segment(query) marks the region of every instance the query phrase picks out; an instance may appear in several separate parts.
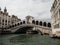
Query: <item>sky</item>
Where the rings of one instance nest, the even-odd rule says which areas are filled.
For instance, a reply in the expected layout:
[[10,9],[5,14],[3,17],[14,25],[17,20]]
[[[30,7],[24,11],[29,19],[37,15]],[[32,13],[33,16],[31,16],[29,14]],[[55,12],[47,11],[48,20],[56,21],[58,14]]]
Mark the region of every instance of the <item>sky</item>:
[[10,15],[15,15],[19,17],[17,18],[23,19],[28,15],[32,16],[36,18],[46,20],[50,20],[51,18],[51,14],[50,10],[54,0],[0,0],[0,7],[2,8],[2,12],[5,7],[6,7],[9,14]]

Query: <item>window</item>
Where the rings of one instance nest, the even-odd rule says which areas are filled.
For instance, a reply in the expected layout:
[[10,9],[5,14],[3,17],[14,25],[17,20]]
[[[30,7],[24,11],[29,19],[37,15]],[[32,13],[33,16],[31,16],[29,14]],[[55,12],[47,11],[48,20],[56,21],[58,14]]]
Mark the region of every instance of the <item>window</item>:
[[1,24],[4,25],[4,23]]
[[7,20],[4,21],[7,22]]
[[7,25],[7,24],[8,23],[4,24]]
[[14,27],[14,25],[11,26]]
[[25,24],[25,21],[23,21],[23,24]]
[[59,24],[57,24],[53,26],[55,27],[53,28],[59,28]]
[[59,10],[59,18],[60,16],[60,8]]
[[58,14],[58,10],[55,15],[55,20],[56,22],[59,17]]
[[16,24],[19,25],[19,24],[20,23]]
[[57,0],[55,0],[54,5],[55,3],[55,7],[57,4]]
[[57,0],[55,0],[52,7],[54,9],[55,8],[57,4]]
[[16,23],[15,26],[17,26]]
[[19,23],[22,24],[22,22]]
[[2,21],[4,22],[4,18]]

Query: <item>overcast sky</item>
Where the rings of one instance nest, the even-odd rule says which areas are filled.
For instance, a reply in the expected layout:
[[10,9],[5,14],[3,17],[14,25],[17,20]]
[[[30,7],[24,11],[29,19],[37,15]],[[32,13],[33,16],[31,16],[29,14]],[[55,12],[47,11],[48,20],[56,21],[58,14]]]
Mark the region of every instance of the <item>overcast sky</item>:
[[9,13],[9,15],[13,15],[13,14],[17,16],[22,19],[24,19],[24,17],[27,17],[25,16],[30,15],[36,18],[43,19],[47,19],[45,20],[49,19],[47,20],[51,19],[51,15],[50,11],[51,5],[52,7],[53,0],[0,0],[0,6],[2,9],[3,10],[6,5],[6,7]]

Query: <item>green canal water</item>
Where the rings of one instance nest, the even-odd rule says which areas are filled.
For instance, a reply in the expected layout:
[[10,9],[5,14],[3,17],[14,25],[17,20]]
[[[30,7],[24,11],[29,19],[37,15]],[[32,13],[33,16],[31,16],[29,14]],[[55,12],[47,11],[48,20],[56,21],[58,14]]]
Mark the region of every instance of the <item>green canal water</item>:
[[43,35],[35,34],[34,35],[28,34],[12,34],[8,35],[0,35],[0,45],[60,45],[60,39],[55,39],[51,38],[47,35]]

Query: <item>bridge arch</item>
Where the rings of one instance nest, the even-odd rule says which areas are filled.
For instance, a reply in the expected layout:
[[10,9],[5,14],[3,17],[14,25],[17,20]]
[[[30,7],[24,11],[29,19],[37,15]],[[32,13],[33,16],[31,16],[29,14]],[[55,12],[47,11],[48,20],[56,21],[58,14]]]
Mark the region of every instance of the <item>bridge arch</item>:
[[17,26],[17,24],[14,25]]
[[36,25],[39,25],[39,21],[36,21]]
[[42,35],[43,35],[43,32],[41,30],[37,29],[37,32]]
[[51,27],[51,23],[48,23],[48,27]]
[[11,26],[14,27],[14,25]]
[[16,24],[19,25],[19,24],[20,23]]
[[46,22],[45,22],[43,22],[43,26],[45,26],[46,28],[47,24]]
[[32,20],[32,24],[35,24],[35,20]]
[[41,27],[43,23],[42,22],[41,20],[39,23],[39,24]]
[[25,21],[23,21],[23,24],[25,24]]
[[20,22],[20,26],[21,25],[24,23]]

